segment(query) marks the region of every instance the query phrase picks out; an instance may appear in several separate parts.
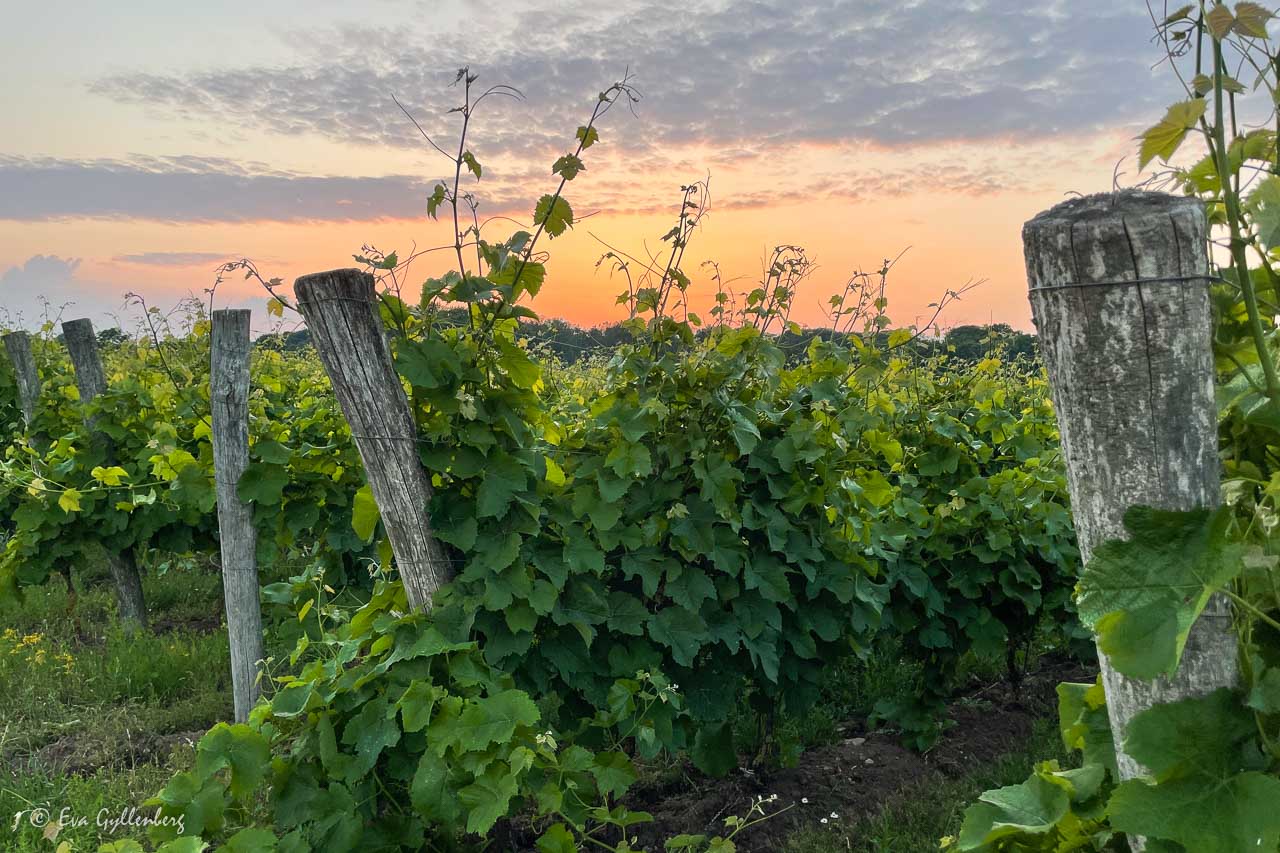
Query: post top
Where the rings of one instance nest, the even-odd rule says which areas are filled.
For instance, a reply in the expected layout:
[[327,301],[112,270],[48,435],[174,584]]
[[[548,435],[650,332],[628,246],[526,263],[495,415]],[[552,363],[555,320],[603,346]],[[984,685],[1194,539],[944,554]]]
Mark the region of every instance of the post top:
[[1162,215],[1186,208],[1202,208],[1202,202],[1194,197],[1173,195],[1168,193],[1127,189],[1110,193],[1100,193],[1072,198],[1036,215],[1023,226],[1028,229],[1049,225],[1059,225],[1099,220],[1118,216],[1129,217],[1149,215]]
[[93,326],[91,320],[87,318],[82,318],[65,321],[62,324],[64,335],[71,337],[93,337]]
[[336,298],[347,299],[358,299],[371,302],[375,300],[375,280],[373,275],[360,269],[350,268],[342,268],[300,276],[295,281],[294,290],[300,309],[310,302]]

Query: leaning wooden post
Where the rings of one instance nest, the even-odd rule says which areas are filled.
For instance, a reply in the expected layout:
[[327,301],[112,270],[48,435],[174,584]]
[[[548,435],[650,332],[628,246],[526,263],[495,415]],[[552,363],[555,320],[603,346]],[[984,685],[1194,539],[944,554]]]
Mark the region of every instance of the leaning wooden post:
[[30,336],[26,332],[18,331],[4,335],[4,345],[15,372],[18,393],[25,424],[29,429],[33,419],[40,392],[40,382],[32,351]]
[[295,283],[295,294],[317,350],[351,430],[392,547],[411,607],[428,610],[433,592],[452,577],[448,555],[433,534],[428,514],[431,490],[428,476],[419,459],[416,428],[401,380],[394,367],[377,304],[373,275],[354,269],[342,269],[300,277]]
[[[102,363],[91,321],[86,318],[62,323],[64,339],[72,361],[81,402],[86,405],[106,390],[106,381]],[[135,556],[131,551],[118,554],[106,553],[107,563],[116,585],[119,614],[122,620],[145,625],[147,620],[143,590]],[[108,447],[108,456],[112,458],[107,437],[97,434],[96,439]],[[86,418],[86,422],[92,431],[94,424],[93,418]]]
[[264,658],[259,582],[256,560],[256,534],[252,508],[239,500],[236,485],[249,463],[248,418],[250,333],[250,311],[246,309],[225,309],[212,312],[210,386],[212,417],[212,442],[217,499],[221,565],[230,650],[235,719],[243,723],[260,695],[259,664]]
[[[1205,215],[1202,201],[1158,193],[1128,191],[1071,200],[1033,218],[1022,229],[1031,303],[1052,388],[1067,465],[1073,516],[1085,562],[1103,541],[1126,537],[1121,518],[1132,504],[1175,510],[1217,506],[1221,498]],[[1176,676],[1145,683],[1118,674],[1100,652],[1112,730],[1119,748],[1131,717],[1154,704],[1203,694],[1238,683],[1237,643],[1226,601],[1219,595],[1194,626]],[[1119,771],[1125,780],[1141,773],[1141,768],[1119,749]]]

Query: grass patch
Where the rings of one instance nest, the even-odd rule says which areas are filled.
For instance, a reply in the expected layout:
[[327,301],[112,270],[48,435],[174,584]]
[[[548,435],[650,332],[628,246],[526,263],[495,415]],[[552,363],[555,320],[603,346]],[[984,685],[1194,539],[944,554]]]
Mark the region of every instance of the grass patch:
[[[100,582],[79,590],[72,608],[67,589],[57,578],[40,588],[26,590],[21,600],[0,604],[0,742],[0,850],[49,851],[55,846],[29,821],[32,809],[45,809],[56,818],[64,807],[81,825],[63,826],[56,841],[69,840],[72,850],[94,850],[100,842],[144,837],[144,828],[104,826],[130,806],[140,808],[191,756],[190,741],[216,722],[230,718],[229,655],[225,630],[220,630],[220,577],[202,572],[175,570],[143,579],[156,631],[129,630],[114,620],[114,590]],[[25,813],[14,829],[14,814]]]
[[125,769],[103,770],[89,776],[59,775],[37,767],[6,767],[0,781],[0,817],[6,824],[0,828],[3,849],[15,853],[48,853],[56,846],[45,837],[43,828],[31,825],[34,810],[43,808],[52,820],[70,819],[57,834],[56,842],[68,841],[74,851],[95,851],[100,843],[130,838],[140,841],[145,840],[145,828],[134,826],[112,827],[108,822],[121,816],[121,811],[135,805],[139,812],[148,812],[140,805],[158,791],[173,774],[173,768],[188,765],[191,760],[190,748],[180,747],[160,764],[148,763]]

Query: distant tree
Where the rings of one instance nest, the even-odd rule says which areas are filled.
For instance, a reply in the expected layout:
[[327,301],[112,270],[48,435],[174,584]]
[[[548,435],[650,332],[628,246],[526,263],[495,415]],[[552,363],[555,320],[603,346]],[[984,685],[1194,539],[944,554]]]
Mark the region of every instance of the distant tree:
[[128,337],[117,327],[111,327],[105,329],[99,330],[96,335],[99,346],[104,347],[118,345],[128,340]]

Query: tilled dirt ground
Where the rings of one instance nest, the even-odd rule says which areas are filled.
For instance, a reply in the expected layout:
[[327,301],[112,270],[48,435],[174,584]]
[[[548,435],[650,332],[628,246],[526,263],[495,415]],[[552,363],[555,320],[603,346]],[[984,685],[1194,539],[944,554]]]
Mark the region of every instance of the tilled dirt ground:
[[[927,787],[930,779],[960,776],[975,765],[992,761],[1026,741],[1036,720],[1056,713],[1056,685],[1063,681],[1091,681],[1097,674],[1074,662],[1045,662],[1036,672],[1028,674],[1016,699],[1004,682],[976,686],[960,695],[948,714],[951,724],[931,751],[922,755],[901,746],[893,732],[859,732],[860,721],[849,721],[842,741],[804,752],[796,766],[766,773],[737,770],[724,779],[709,779],[688,765],[679,774],[665,774],[668,781],[635,788],[625,800],[627,807],[652,814],[655,821],[630,828],[641,849],[662,850],[665,839],[681,834],[725,835],[725,817],[746,814],[755,798],[777,796],[767,811],[791,807],[734,838],[738,853],[776,853],[784,847],[787,836],[836,812],[842,825],[873,815],[907,788]],[[497,846],[504,850],[528,850],[533,839],[515,832]]]

